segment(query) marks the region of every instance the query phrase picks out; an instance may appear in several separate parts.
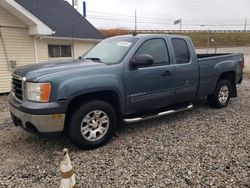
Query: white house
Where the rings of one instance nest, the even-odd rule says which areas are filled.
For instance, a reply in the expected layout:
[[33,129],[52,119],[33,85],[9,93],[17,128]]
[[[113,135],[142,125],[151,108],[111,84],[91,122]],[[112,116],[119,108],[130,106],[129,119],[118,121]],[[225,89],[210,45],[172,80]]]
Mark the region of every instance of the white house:
[[0,0],[0,93],[10,92],[11,72],[15,67],[23,65],[70,58],[71,59],[78,57],[101,40],[103,37],[101,33],[70,5],[67,1],[61,0]]

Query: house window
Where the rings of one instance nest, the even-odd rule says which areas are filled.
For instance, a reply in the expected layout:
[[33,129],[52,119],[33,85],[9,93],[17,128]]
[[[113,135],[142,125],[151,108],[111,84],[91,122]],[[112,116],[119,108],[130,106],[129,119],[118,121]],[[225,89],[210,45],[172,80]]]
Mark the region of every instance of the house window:
[[48,45],[49,57],[51,58],[58,57],[56,58],[65,57],[72,57],[72,50],[71,45]]

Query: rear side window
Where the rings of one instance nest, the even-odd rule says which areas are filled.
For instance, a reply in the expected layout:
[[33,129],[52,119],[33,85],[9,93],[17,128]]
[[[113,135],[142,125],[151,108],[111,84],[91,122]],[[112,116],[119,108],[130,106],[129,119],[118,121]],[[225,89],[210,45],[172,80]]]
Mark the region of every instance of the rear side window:
[[175,55],[176,60],[177,64],[184,64],[189,62],[190,60],[190,55],[186,41],[182,39],[172,39],[172,44],[174,49]]
[[140,47],[136,53],[135,55],[146,54],[148,54],[152,56],[154,60],[154,65],[159,64],[169,64],[169,57],[168,52],[165,41],[162,39],[152,39],[145,41]]

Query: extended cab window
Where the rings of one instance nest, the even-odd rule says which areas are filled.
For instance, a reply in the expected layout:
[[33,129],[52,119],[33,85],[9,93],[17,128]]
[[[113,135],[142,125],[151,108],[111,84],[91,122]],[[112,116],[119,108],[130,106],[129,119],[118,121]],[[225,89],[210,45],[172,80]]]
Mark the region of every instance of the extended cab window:
[[178,65],[179,64],[189,63],[190,59],[190,55],[186,41],[182,39],[172,39],[172,44],[174,49],[176,61]]
[[154,60],[154,64],[169,64],[169,57],[168,52],[165,41],[162,39],[150,39],[143,43],[138,50],[135,55],[146,54],[148,54],[152,56]]

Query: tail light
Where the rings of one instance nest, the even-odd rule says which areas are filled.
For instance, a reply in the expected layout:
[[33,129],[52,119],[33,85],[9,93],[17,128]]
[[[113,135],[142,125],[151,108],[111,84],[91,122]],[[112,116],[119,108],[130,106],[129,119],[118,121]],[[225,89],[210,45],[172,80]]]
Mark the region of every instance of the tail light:
[[243,70],[245,66],[244,64],[245,64],[244,60],[244,56],[240,64],[241,71],[242,70]]

